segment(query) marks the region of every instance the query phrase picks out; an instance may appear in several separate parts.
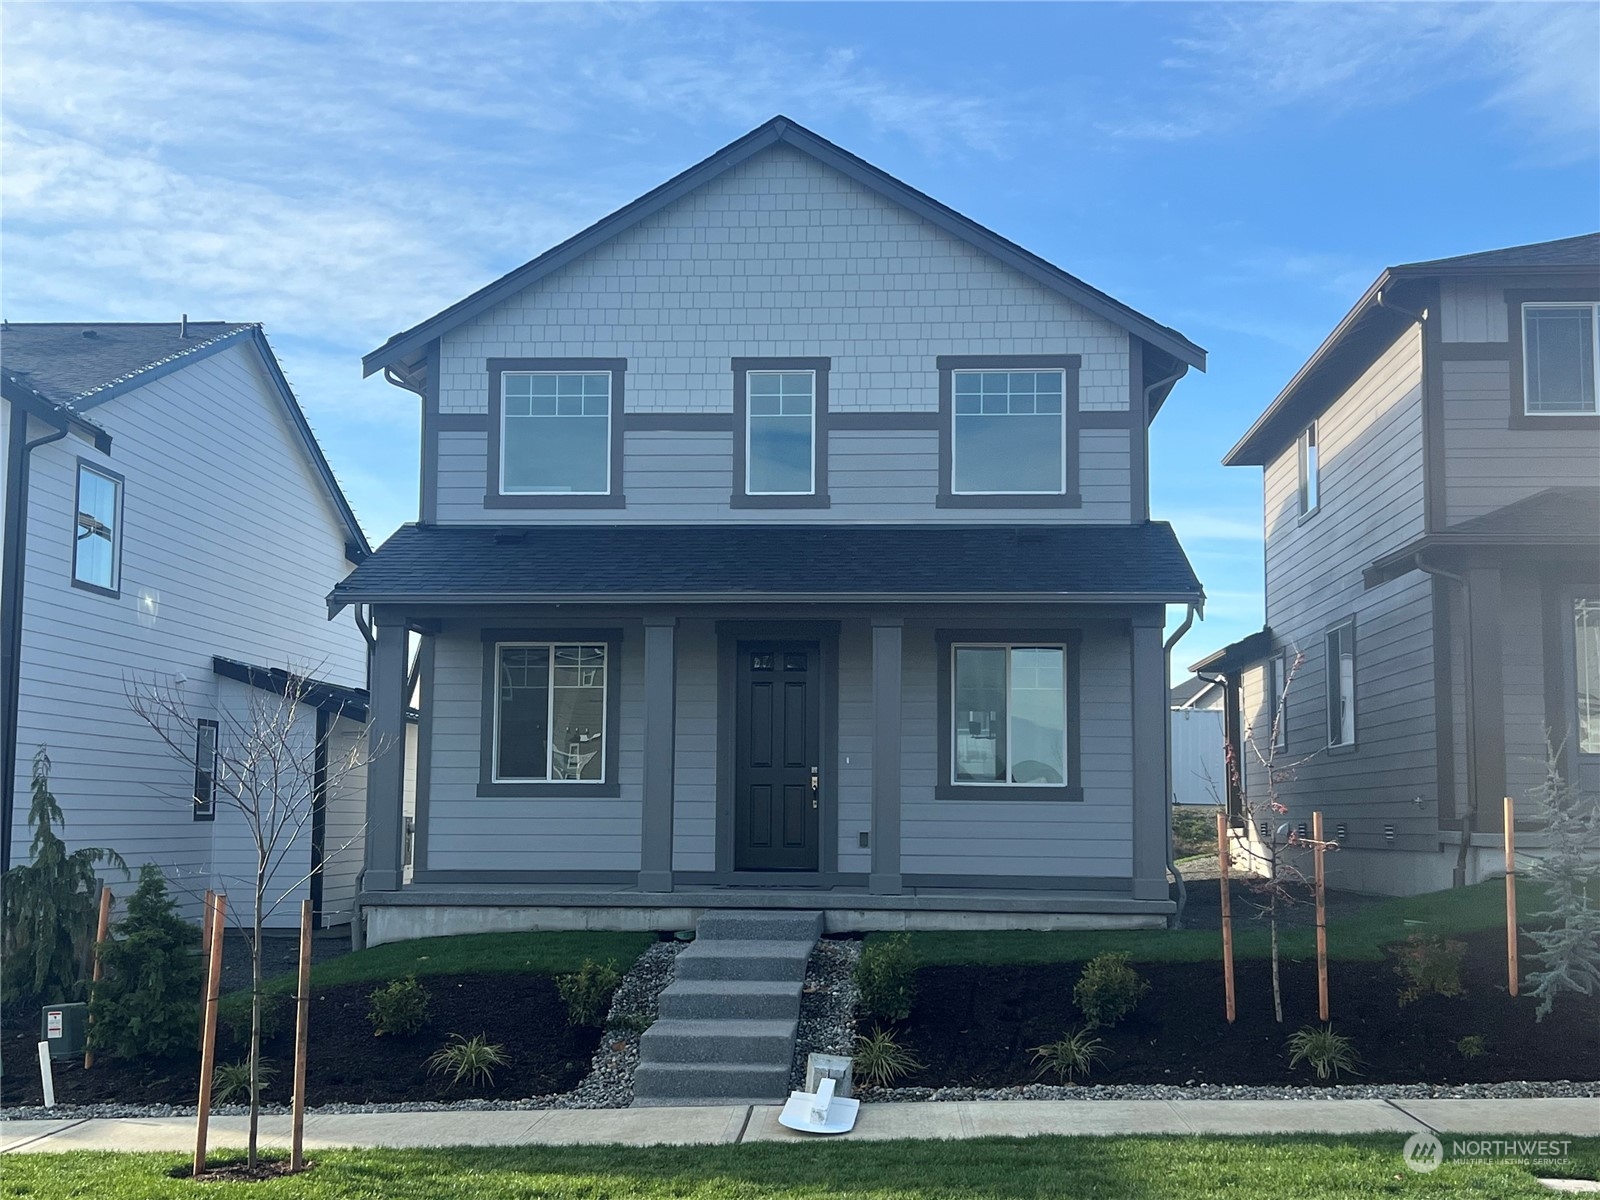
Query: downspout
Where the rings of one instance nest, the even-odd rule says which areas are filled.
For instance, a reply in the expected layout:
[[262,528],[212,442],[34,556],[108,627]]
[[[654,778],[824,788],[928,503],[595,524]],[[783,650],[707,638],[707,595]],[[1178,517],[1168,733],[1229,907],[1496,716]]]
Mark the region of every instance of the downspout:
[[1209,684],[1221,688],[1224,700],[1224,724],[1225,758],[1227,753],[1234,753],[1235,764],[1232,769],[1228,768],[1225,761],[1224,807],[1231,828],[1235,815],[1235,798],[1240,801],[1238,808],[1242,812],[1242,770],[1230,727],[1233,722],[1235,706],[1240,703],[1239,693],[1227,675],[1213,675],[1196,671],[1196,677]]
[[0,873],[10,868],[16,787],[20,685],[20,664],[30,463],[32,450],[67,437],[67,425],[33,441],[27,441],[28,414],[19,404],[12,403],[5,508],[3,561],[0,565],[0,613],[4,614],[0,638]]
[[[1172,771],[1172,723],[1169,703],[1164,723],[1165,769],[1165,786],[1164,809],[1167,829],[1166,842],[1167,869],[1175,879],[1178,892],[1177,906],[1172,921],[1172,928],[1181,928],[1187,900],[1186,884],[1175,862],[1172,833],[1173,776]],[[1191,601],[1187,606],[1185,619],[1164,644],[1164,660],[1165,679],[1170,690],[1171,651],[1192,626],[1197,612],[1197,605]]]
[[[1450,581],[1460,588],[1465,628],[1462,644],[1463,649],[1465,739],[1467,747],[1474,746],[1475,716],[1471,685],[1473,666],[1472,611],[1471,594],[1465,578],[1427,563],[1419,550],[1413,557],[1414,565],[1425,573]],[[1467,863],[1478,812],[1478,790],[1469,777],[1466,808],[1462,820],[1462,836],[1451,885],[1456,888],[1466,887]],[[1435,713],[1435,720],[1454,719],[1447,714]],[[1466,759],[1470,770],[1473,762],[1470,752]]]

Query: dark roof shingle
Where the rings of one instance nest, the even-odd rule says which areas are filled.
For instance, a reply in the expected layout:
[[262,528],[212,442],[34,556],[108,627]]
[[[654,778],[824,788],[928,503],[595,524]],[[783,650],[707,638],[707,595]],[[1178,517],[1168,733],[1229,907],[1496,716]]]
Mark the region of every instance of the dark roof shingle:
[[0,330],[0,357],[7,371],[50,400],[70,406],[96,392],[173,359],[198,351],[222,339],[254,327],[250,323],[214,322],[187,322],[187,336],[179,337],[179,323],[6,323]]
[[1587,267],[1600,269],[1600,231],[1555,240],[1399,265],[1393,271],[1422,271],[1443,268],[1453,270],[1499,270],[1529,267]]
[[1153,602],[1199,600],[1204,592],[1169,524],[1154,522],[1138,525],[1015,526],[801,525],[557,525],[504,528],[405,525],[334,589],[328,600],[334,611],[348,603],[421,601],[443,603],[539,599],[643,599],[901,596],[914,599],[973,595],[1053,597],[1129,597]]

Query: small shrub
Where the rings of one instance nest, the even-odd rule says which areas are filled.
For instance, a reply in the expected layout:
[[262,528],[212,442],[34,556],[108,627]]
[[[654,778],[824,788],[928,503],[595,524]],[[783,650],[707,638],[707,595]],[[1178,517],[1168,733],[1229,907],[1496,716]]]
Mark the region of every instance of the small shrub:
[[1055,1074],[1059,1082],[1066,1083],[1078,1075],[1087,1076],[1105,1054],[1105,1047],[1099,1039],[1091,1036],[1087,1030],[1072,1030],[1058,1041],[1033,1048],[1031,1052],[1035,1062],[1040,1063],[1036,1076],[1041,1077],[1048,1073]]
[[94,988],[90,1003],[89,1044],[102,1054],[126,1059],[166,1057],[193,1049],[198,1031],[198,996],[201,980],[200,959],[193,953],[194,929],[178,915],[160,870],[151,863],[141,869],[139,885],[128,901],[126,917],[112,928],[112,937],[98,948],[105,977]]
[[1326,1080],[1331,1076],[1336,1078],[1341,1071],[1359,1075],[1356,1067],[1359,1061],[1348,1038],[1333,1031],[1331,1024],[1321,1027],[1306,1025],[1288,1038],[1287,1047],[1291,1050],[1290,1066],[1294,1067],[1302,1062],[1310,1064],[1319,1080]]
[[1208,854],[1214,857],[1217,850],[1215,816],[1218,810],[1214,806],[1174,806],[1172,810],[1172,832],[1174,856],[1180,858]]
[[1089,1028],[1110,1027],[1132,1012],[1150,986],[1129,964],[1129,954],[1122,952],[1100,954],[1087,963],[1074,989],[1074,999],[1086,1018]]
[[887,1087],[903,1076],[920,1069],[922,1065],[906,1048],[899,1045],[891,1031],[879,1028],[870,1035],[859,1035],[854,1059],[854,1071],[861,1081],[870,1085]]
[[903,1021],[910,1015],[915,994],[915,978],[916,964],[908,934],[869,938],[863,947],[854,973],[862,1010],[870,1016],[887,1021]]
[[[250,1090],[250,1064],[247,1058],[236,1062],[218,1064],[214,1070],[212,1100],[218,1104],[226,1104],[237,1098],[242,1103],[248,1103]],[[258,1090],[265,1093],[278,1071],[263,1059],[258,1070]]]
[[453,1087],[464,1082],[474,1085],[493,1086],[493,1070],[509,1062],[502,1045],[487,1043],[485,1035],[480,1034],[468,1039],[459,1034],[451,1034],[452,1040],[425,1061],[430,1074],[447,1076],[446,1088]]
[[429,992],[419,983],[414,975],[409,975],[403,979],[395,980],[371,992],[368,1019],[374,1030],[374,1036],[414,1037],[423,1028],[429,1013],[431,998]]
[[1470,1060],[1484,1056],[1487,1052],[1486,1047],[1486,1040],[1484,1036],[1475,1034],[1464,1036],[1456,1041],[1455,1048],[1462,1057]]
[[586,958],[579,971],[558,977],[556,986],[567,1005],[569,1025],[601,1026],[609,1009],[611,998],[622,979],[613,963],[598,964]]
[[[245,990],[222,995],[218,1003],[219,1038],[226,1044],[243,1047],[249,1043],[251,1025],[251,991]],[[293,996],[281,992],[264,991],[261,1002],[262,1041],[270,1040],[292,1022]]]
[[1398,997],[1401,1008],[1429,994],[1450,997],[1462,995],[1461,968],[1466,949],[1464,941],[1446,940],[1438,935],[1422,935],[1412,934],[1399,949],[1396,971],[1403,981]]

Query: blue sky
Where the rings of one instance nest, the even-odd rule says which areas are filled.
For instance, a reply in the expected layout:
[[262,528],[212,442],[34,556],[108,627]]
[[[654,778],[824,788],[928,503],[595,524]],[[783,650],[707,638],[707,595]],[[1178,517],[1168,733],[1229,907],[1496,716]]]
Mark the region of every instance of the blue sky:
[[626,202],[780,111],[1206,346],[1212,370],[1184,380],[1153,428],[1153,511],[1175,523],[1211,596],[1206,620],[1179,649],[1182,663],[1261,624],[1260,471],[1222,468],[1218,460],[1384,266],[1600,229],[1600,10],[1589,4],[1215,5],[1187,4],[283,5],[5,5],[0,99],[0,308],[10,320],[261,320],[363,522],[376,541],[416,514],[417,402],[358,370],[361,354]]

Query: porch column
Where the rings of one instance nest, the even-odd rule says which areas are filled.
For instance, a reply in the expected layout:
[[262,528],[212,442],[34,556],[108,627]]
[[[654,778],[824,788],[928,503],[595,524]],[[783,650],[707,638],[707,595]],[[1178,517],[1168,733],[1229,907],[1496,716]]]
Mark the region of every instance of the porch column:
[[368,767],[367,778],[364,891],[397,891],[401,887],[404,813],[403,796],[406,727],[405,723],[408,627],[396,613],[374,613],[376,643],[372,658],[368,731],[369,747],[377,756]]
[[873,733],[871,762],[872,794],[871,865],[868,890],[873,894],[894,895],[901,894],[901,776],[902,666],[903,622],[900,618],[874,617],[872,625],[872,691]]
[[1506,751],[1502,653],[1502,580],[1498,567],[1469,569],[1465,574],[1468,606],[1466,703],[1467,707],[1469,804],[1476,806],[1475,830],[1499,831],[1506,784]]
[[638,886],[642,892],[673,892],[674,754],[675,732],[675,617],[646,617],[644,621],[644,772],[641,823],[641,850]]
[[1132,619],[1132,709],[1133,713],[1132,812],[1132,892],[1134,899],[1165,900],[1169,895],[1166,866],[1170,798],[1166,794],[1167,723],[1169,719],[1169,696],[1162,640],[1165,612],[1160,606],[1137,609]]

